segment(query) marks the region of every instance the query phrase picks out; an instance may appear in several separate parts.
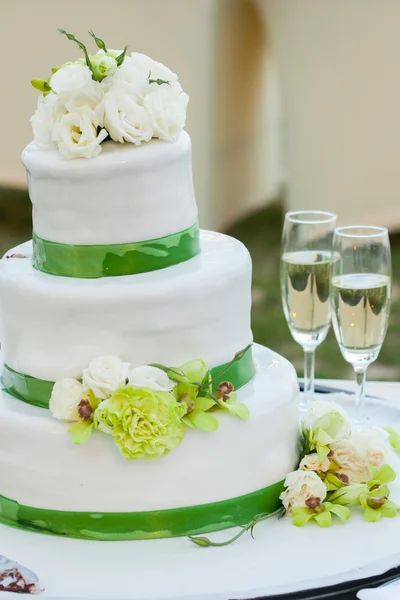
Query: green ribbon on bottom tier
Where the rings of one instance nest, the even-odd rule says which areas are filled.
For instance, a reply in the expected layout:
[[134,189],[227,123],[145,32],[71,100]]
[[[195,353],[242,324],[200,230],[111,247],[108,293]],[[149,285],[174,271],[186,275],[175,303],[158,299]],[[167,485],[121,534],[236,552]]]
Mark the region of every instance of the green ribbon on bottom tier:
[[17,528],[48,534],[78,538],[108,541],[152,539],[202,534],[247,524],[258,514],[275,512],[281,505],[279,496],[284,486],[282,481],[246,495],[218,502],[166,510],[135,512],[76,512],[45,509],[26,506],[0,495],[0,523]]
[[[49,408],[49,402],[54,383],[50,381],[39,379],[19,372],[14,370],[5,363],[3,371],[2,380],[4,390],[11,395],[27,403],[44,408]],[[211,369],[214,391],[221,381],[228,381],[232,383],[235,389],[238,389],[250,381],[254,374],[255,370],[252,355],[252,349],[250,348],[235,362],[225,371],[228,363]],[[219,378],[219,375],[223,370],[224,372]]]
[[45,240],[34,234],[32,263],[35,269],[52,275],[79,278],[98,278],[110,276],[121,276],[149,272],[172,266],[188,260],[196,256],[200,251],[198,223],[180,232],[156,239],[133,243],[101,245],[71,245]]

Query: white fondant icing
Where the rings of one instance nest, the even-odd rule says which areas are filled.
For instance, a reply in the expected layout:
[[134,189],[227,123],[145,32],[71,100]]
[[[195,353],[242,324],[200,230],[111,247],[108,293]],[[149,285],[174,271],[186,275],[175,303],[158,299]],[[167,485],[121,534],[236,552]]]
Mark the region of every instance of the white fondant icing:
[[191,144],[189,135],[183,130],[177,142],[171,143],[160,140],[152,140],[148,143],[136,146],[108,141],[103,144],[103,152],[95,159],[66,160],[57,150],[41,150],[32,141],[23,151],[22,160],[27,170],[30,196],[33,206],[33,218],[34,232],[41,238],[59,243],[85,245],[128,243],[158,238],[181,231],[193,225],[197,219],[197,210],[192,181]]
[[[2,323],[1,339],[4,362],[15,370],[39,378],[54,381],[65,376],[79,377],[92,358],[113,354],[135,366],[156,362],[175,367],[191,359],[203,358],[211,367],[226,363],[252,340],[250,324],[251,296],[251,260],[247,249],[237,240],[218,233],[203,231],[201,235],[201,254],[187,262],[159,271],[129,276],[95,279],[77,279],[48,275],[32,268],[30,259],[4,258],[0,263],[0,319]],[[31,254],[31,242],[8,251],[6,256],[14,253]]]
[[96,433],[82,446],[74,446],[67,431],[68,425],[53,419],[49,411],[31,406],[4,393],[0,396],[0,494],[26,505],[52,509],[75,511],[140,511],[173,508],[213,502],[235,497],[255,491],[282,480],[295,466],[298,460],[298,385],[295,371],[291,364],[270,350],[256,345],[254,351],[256,374],[252,381],[238,391],[238,399],[248,404],[250,411],[250,420],[242,421],[222,411],[215,413],[220,423],[219,429],[212,433],[189,429],[180,446],[161,459],[153,461],[128,461],[122,457],[109,436]]

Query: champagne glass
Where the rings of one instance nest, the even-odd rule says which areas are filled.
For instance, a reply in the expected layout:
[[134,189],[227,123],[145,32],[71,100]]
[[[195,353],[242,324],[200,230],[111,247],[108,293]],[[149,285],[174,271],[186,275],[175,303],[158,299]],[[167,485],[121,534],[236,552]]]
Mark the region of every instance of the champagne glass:
[[333,265],[332,274],[331,297],[333,312],[333,324],[336,337],[344,359],[352,365],[355,373],[357,385],[355,398],[356,418],[357,423],[362,426],[366,422],[364,390],[367,367],[377,359],[386,334],[391,300],[391,255],[388,231],[385,227],[362,226],[348,226],[335,229],[333,244],[333,252],[340,257]]
[[302,408],[306,408],[314,394],[315,350],[325,339],[330,328],[331,316],[330,293],[332,249],[332,239],[337,217],[334,213],[322,211],[291,211],[286,214],[282,239],[281,276],[281,289],[284,313],[292,336],[297,343],[301,345],[304,351],[304,390]]

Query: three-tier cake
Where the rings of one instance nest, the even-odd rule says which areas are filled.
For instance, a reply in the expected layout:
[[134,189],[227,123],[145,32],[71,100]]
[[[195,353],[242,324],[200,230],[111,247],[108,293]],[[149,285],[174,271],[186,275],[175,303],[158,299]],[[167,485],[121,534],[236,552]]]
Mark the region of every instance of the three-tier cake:
[[[79,63],[58,69],[47,84],[41,102],[57,121],[46,145],[38,134],[23,152],[33,210],[33,239],[7,252],[0,264],[0,309],[4,388],[0,400],[0,521],[13,526],[62,535],[96,539],[138,539],[200,533],[246,523],[256,514],[276,511],[284,478],[298,462],[298,385],[294,368],[284,359],[260,345],[251,345],[251,258],[242,243],[224,234],[199,230],[192,179],[191,142],[182,125],[172,136],[161,134],[154,116],[161,100],[165,117],[169,103],[181,101],[181,89],[174,89],[175,75],[154,60],[144,87],[136,91],[137,59],[102,49],[102,58],[110,72],[112,58],[118,66],[101,80],[99,61],[91,56],[93,86],[67,100],[59,73],[74,66],[88,70],[79,74],[85,86],[90,65]],[[128,133],[129,109],[118,107],[118,124],[124,121],[125,133],[121,139],[112,120],[116,89],[126,103],[134,95],[138,107]],[[82,106],[96,112],[93,139],[85,143]],[[73,145],[82,146],[81,158],[68,161],[65,134],[67,124]],[[73,444],[67,428],[76,421],[90,440]],[[191,368],[204,367],[201,383],[190,379]],[[103,357],[101,377],[95,376],[94,362]],[[112,386],[110,370],[119,368],[118,385]],[[61,402],[69,424],[52,417],[59,415]],[[81,395],[64,410],[75,392],[74,379]],[[153,379],[139,367],[152,364]],[[87,147],[97,150],[87,159]],[[96,93],[96,108],[90,105]],[[103,129],[111,139],[104,141]]]

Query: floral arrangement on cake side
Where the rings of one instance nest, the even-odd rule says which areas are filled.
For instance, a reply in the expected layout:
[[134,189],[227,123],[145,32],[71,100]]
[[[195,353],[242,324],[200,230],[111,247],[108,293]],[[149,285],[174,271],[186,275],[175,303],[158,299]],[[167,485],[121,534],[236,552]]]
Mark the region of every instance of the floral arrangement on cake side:
[[38,101],[37,109],[31,120],[36,146],[45,149],[58,149],[62,156],[68,159],[81,157],[90,158],[97,156],[102,150],[101,144],[107,137],[119,143],[127,142],[137,145],[157,138],[170,142],[176,141],[185,125],[188,96],[182,89],[177,75],[164,65],[143,54],[134,52],[127,56],[128,45],[122,51],[109,49],[104,41],[89,31],[98,49],[95,54],[89,54],[87,47],[72,34],[60,28],[59,32],[77,44],[83,53],[82,57],[52,69],[52,75],[46,80],[33,79],[31,84],[42,93]]
[[[96,431],[111,436],[123,456],[130,461],[141,458],[149,460],[160,458],[178,446],[184,438],[187,427],[212,432],[218,429],[219,423],[215,415],[219,409],[245,420],[249,418],[249,411],[246,405],[237,401],[233,386],[229,381],[221,382],[213,392],[213,380],[210,369],[201,359],[188,362],[176,369],[159,365],[149,365],[133,368],[116,356],[106,356],[92,360],[79,379],[69,378],[60,379],[54,384],[49,406],[53,417],[70,423],[69,431],[75,444],[82,444]],[[250,346],[237,353],[230,363],[218,372],[218,379],[249,350]]]
[[[298,468],[287,475],[281,495],[282,508],[274,513],[258,515],[232,538],[224,542],[213,542],[209,538],[200,536],[190,537],[191,541],[202,547],[227,545],[235,541],[247,531],[251,531],[258,523],[275,515],[290,517],[294,526],[302,527],[311,521],[324,528],[332,526],[334,516],[343,521],[348,521],[351,516],[350,507],[363,512],[364,521],[377,523],[382,517],[395,518],[400,510],[400,506],[390,500],[390,485],[396,478],[396,471],[387,463],[389,447],[380,433],[372,429],[352,430],[350,421],[345,411],[339,404],[328,401],[315,401],[304,416],[301,425],[301,444],[303,449]],[[391,440],[389,445],[395,446]]]

